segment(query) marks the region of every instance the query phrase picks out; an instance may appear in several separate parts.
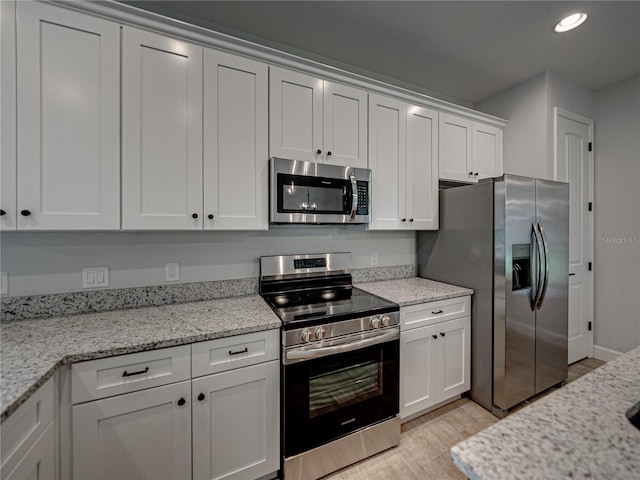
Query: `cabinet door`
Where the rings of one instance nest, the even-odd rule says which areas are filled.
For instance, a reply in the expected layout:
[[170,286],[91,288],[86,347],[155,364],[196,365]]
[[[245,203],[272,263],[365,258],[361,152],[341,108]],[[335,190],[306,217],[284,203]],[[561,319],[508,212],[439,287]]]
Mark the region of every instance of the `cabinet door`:
[[324,122],[323,135],[323,145],[324,163],[361,168],[367,168],[367,91],[326,81],[324,82],[323,101],[324,106],[323,113]]
[[473,127],[473,142],[472,140],[474,177],[478,180],[484,178],[489,178],[502,175],[502,129],[495,127],[481,124],[474,122]]
[[438,367],[437,387],[438,395],[438,401],[442,401],[470,390],[470,317],[464,317],[434,325],[438,336],[438,357],[437,361]]
[[52,421],[42,434],[34,443],[24,456],[18,461],[16,465],[10,472],[1,474],[4,480],[51,480],[57,478],[55,456],[55,429]]
[[322,161],[324,152],[322,144],[323,96],[323,81],[311,76],[274,67],[270,67],[270,156],[306,161],[317,162]]
[[438,339],[436,326],[428,326],[401,332],[400,365],[400,412],[401,418],[405,418],[438,403],[436,387],[437,373],[437,350]]
[[16,3],[11,1],[0,1],[0,8],[0,145],[0,230],[16,230],[16,225],[16,121],[16,69],[15,16]]
[[439,113],[439,178],[447,180],[469,182],[475,181],[474,173],[472,165],[472,156],[471,152],[472,142],[472,122],[468,120],[449,114],[443,113]]
[[438,115],[436,111],[416,106],[408,106],[407,133],[407,173],[406,188],[408,227],[415,230],[438,229]]
[[204,56],[204,223],[205,229],[268,230],[268,70],[266,64],[226,53],[206,49]]
[[122,134],[123,141],[122,162],[122,201],[123,229],[202,229],[202,48],[164,36],[126,27],[123,29]]
[[73,406],[72,416],[73,426],[73,478],[78,479],[108,480],[117,479],[191,479],[191,396],[190,381],[178,383]]
[[277,471],[280,465],[279,450],[279,360],[242,368],[193,380],[193,478],[210,479],[242,480],[262,477]]
[[119,155],[120,113],[120,27],[115,23],[37,2],[17,2],[17,108],[18,112],[17,129],[18,170],[17,177],[17,209],[24,214],[18,215],[18,229],[33,230],[67,230],[118,229],[120,225]]
[[406,154],[407,108],[404,102],[376,95],[370,93],[369,98],[369,167],[372,171],[372,221],[369,225],[369,229],[400,229],[407,220],[406,213]]

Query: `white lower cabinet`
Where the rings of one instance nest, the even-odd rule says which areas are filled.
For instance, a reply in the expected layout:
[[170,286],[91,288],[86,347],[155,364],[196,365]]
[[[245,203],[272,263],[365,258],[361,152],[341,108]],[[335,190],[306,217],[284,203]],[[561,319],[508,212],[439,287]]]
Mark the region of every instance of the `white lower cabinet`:
[[0,478],[7,480],[49,480],[57,478],[55,457],[56,453],[54,414],[54,381],[52,377],[18,409],[1,424],[1,461]]
[[193,479],[215,479],[236,480],[256,479],[277,471],[279,467],[279,400],[279,361],[272,361],[193,380]]
[[448,400],[453,399],[470,389],[470,297],[457,298],[405,307],[401,308],[400,389],[400,413],[402,419],[414,416]]
[[73,464],[74,478],[102,480],[133,478],[140,479],[191,479],[191,390],[190,381],[181,382],[73,406]]
[[[72,365],[73,478],[80,480],[89,479],[240,479],[245,480],[261,478],[276,473],[279,467],[279,330],[270,330],[175,347],[79,363]],[[185,360],[190,368],[185,372]]]

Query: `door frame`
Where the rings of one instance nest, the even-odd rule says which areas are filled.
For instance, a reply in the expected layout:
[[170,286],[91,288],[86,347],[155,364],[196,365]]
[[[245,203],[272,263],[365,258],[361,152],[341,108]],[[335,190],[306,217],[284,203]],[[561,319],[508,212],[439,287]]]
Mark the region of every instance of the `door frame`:
[[[558,122],[560,117],[579,123],[586,125],[588,128],[589,136],[588,140],[593,146],[594,138],[594,123],[593,119],[586,117],[558,107],[553,107],[553,179],[558,181],[560,174],[560,167],[558,159]],[[591,215],[588,216],[588,238],[591,240],[590,245],[586,253],[593,263],[595,259],[595,233],[594,224],[595,210],[594,185],[595,181],[594,174],[594,158],[595,148],[592,147],[588,154],[588,164],[590,183],[588,187],[589,191],[589,199],[592,204]],[[595,321],[594,314],[595,310],[594,305],[594,279],[595,271],[592,270],[589,280],[588,293],[590,311],[588,312],[586,321],[591,322],[591,327],[588,350],[588,358],[592,358],[594,354],[594,343]],[[567,181],[569,178],[560,178],[561,181]],[[565,177],[568,177],[568,172],[565,172]]]

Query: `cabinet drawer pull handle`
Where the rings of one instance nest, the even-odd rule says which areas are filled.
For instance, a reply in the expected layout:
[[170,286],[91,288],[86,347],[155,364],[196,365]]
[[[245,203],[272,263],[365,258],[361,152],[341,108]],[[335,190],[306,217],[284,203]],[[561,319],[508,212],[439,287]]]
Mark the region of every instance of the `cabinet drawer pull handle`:
[[130,373],[126,371],[123,372],[122,377],[126,377],[144,374],[148,372],[149,371],[149,367],[148,366],[143,370],[132,372]]
[[436,314],[435,315],[444,313],[443,310],[438,310],[436,311],[432,311],[432,314]]
[[186,401],[185,399],[181,397],[178,401],[177,403],[180,407],[181,406],[185,405]]
[[434,340],[438,338],[439,337],[435,334],[432,335],[432,336]]
[[229,355],[236,355],[249,352],[248,351],[248,347],[246,347],[242,350],[236,351],[235,352],[230,350],[228,352]]
[[446,335],[444,334],[446,333],[442,332],[440,333],[441,337],[444,337]]
[[20,212],[22,216],[30,216],[31,214],[31,212],[29,210],[25,209]]
[[203,401],[205,399],[205,395],[204,393],[200,393],[197,398],[199,401]]

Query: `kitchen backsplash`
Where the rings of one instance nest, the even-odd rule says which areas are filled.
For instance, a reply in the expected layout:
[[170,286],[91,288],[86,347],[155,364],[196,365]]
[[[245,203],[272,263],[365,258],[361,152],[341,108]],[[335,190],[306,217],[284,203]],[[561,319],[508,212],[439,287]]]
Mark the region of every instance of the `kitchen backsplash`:
[[[91,313],[123,309],[157,306],[170,304],[200,301],[237,296],[258,294],[258,278],[252,278],[214,281],[128,288],[29,296],[7,297],[1,299],[0,320],[5,321]],[[415,276],[414,265],[393,266],[353,269],[353,283],[360,283],[401,278],[409,278]]]

